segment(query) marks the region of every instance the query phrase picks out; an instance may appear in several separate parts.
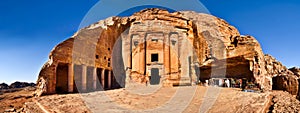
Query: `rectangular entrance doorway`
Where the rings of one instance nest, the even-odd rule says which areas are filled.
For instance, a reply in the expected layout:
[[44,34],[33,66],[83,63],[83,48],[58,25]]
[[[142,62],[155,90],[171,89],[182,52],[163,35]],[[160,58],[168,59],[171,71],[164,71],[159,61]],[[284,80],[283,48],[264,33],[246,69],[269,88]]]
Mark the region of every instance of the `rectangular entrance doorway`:
[[160,79],[159,70],[158,68],[153,68],[151,69],[151,73],[150,84],[153,85],[158,85],[160,83]]
[[68,64],[58,64],[56,71],[56,93],[60,94],[67,93],[68,93]]

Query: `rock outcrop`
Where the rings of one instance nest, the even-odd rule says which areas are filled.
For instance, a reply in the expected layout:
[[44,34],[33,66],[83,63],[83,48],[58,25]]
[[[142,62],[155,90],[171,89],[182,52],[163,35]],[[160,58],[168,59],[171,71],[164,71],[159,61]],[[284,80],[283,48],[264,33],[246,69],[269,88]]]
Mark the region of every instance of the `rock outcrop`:
[[5,83],[1,83],[0,86],[0,90],[1,90],[16,89],[28,87],[35,87],[36,84],[34,83],[32,83],[22,82],[17,81],[9,85]]
[[273,57],[272,56],[267,54],[267,55],[264,56],[265,60],[266,68],[266,72],[267,70],[268,75],[272,76],[276,76],[282,73],[293,74],[292,72],[288,70],[288,68],[278,61]]
[[[34,83],[20,82],[16,81],[18,82],[15,82],[9,85],[5,83],[1,83],[0,86],[0,95],[7,93],[17,92],[18,91],[23,90],[32,89],[36,90],[35,87],[36,84]],[[0,99],[1,101],[1,97]]]
[[8,87],[11,88],[20,88],[31,87],[35,87],[35,83],[34,83],[20,82],[18,81],[13,83]]
[[265,55],[266,67],[267,72],[268,72],[267,76],[271,78],[272,78],[272,89],[275,90],[281,90],[286,91],[293,95],[300,95],[299,90],[299,77],[297,74],[297,68],[288,69],[273,57],[269,55]]
[[293,75],[297,75],[295,76],[300,77],[300,68],[295,67],[288,69],[295,74]]
[[0,90],[7,89],[10,87],[5,83],[1,83],[0,86]]
[[[276,61],[270,56],[264,54],[259,43],[254,37],[241,35],[236,28],[232,26],[225,21],[212,15],[198,13],[190,11],[183,11],[171,13],[165,10],[153,8],[140,11],[129,17],[112,17],[98,22],[80,30],[75,35],[59,44],[52,50],[49,56],[49,60],[43,67],[39,75],[38,80],[37,95],[58,93],[77,92],[82,92],[123,87],[131,80],[143,83],[147,83],[150,70],[154,68],[159,69],[158,73],[164,84],[177,85],[184,81],[192,84],[212,78],[245,78],[256,83],[260,84],[260,88],[267,91],[272,89],[272,78],[276,76],[282,76],[279,80],[285,80],[281,86],[294,95],[297,88],[289,85],[296,85],[295,77],[289,77],[294,74],[281,64]],[[157,54],[150,57],[145,57],[148,55],[147,51],[157,51]],[[151,44],[156,42],[161,44]],[[153,60],[156,56],[158,60]],[[288,75],[284,76],[285,71]],[[136,62],[131,62],[135,60],[139,60]]]
[[299,89],[298,85],[299,87],[298,79],[295,77],[291,75],[279,74],[281,75],[279,75],[275,77],[273,77],[273,90],[281,90],[286,91],[293,95],[297,95],[298,93],[298,87]]
[[296,67],[291,68],[289,70],[293,72],[295,76],[296,75],[298,78],[298,85],[299,83],[298,88],[298,92],[297,99],[299,99],[300,101],[300,69]]

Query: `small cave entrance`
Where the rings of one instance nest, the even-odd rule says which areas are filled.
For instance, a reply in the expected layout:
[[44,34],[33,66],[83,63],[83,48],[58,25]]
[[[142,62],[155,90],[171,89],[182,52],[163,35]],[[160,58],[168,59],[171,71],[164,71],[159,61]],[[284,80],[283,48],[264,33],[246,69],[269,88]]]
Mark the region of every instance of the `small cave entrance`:
[[284,77],[280,76],[275,76],[277,77],[273,77],[272,80],[272,90],[287,90],[286,87],[285,83],[286,79]]
[[278,84],[277,78],[276,80],[276,77],[273,77],[272,80],[272,90],[279,90],[277,83]]
[[281,90],[286,91],[293,95],[297,95],[299,91],[297,86],[298,84],[298,82],[299,80],[293,76],[287,75],[280,75],[282,76],[277,76],[272,78],[272,90]]
[[67,93],[68,93],[68,68],[69,70],[68,64],[64,64],[60,63],[61,64],[58,64],[56,71],[56,93],[60,94]]

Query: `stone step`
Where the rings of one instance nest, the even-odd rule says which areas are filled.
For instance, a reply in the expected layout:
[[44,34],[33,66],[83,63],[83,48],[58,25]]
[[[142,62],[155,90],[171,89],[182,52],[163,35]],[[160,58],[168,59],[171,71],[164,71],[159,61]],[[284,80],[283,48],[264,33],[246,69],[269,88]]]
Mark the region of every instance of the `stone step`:
[[191,85],[190,78],[188,77],[185,77],[172,81],[174,86],[190,86]]

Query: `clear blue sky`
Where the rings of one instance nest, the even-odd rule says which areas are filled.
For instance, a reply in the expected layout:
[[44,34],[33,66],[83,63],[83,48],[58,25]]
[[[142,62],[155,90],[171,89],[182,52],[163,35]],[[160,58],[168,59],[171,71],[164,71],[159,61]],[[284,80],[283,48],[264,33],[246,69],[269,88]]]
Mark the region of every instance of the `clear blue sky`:
[[[49,53],[55,45],[69,37],[77,31],[81,21],[92,6],[96,4],[99,0],[15,0],[0,0],[0,52],[0,83],[3,82],[10,83],[16,81],[22,81],[35,82],[37,78],[40,69],[47,59]],[[262,45],[264,52],[272,55],[288,67],[296,66],[300,66],[299,53],[299,46],[300,38],[298,35],[300,28],[300,0],[200,0],[213,15],[224,19],[239,29],[242,34],[248,34],[256,37]],[[113,6],[111,10],[114,10]]]

